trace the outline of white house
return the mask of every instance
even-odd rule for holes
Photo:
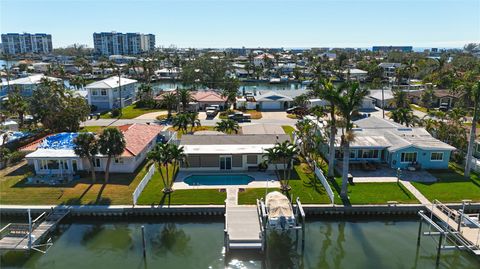
[[[274,60],[274,56],[271,54],[267,53],[263,53],[254,57],[253,62],[255,66],[264,66],[265,64],[265,60],[267,59]]]
[[[59,133],[47,137],[23,148],[24,151],[34,151],[26,155],[26,159],[30,165],[33,165],[37,175],[57,175],[70,176],[74,175],[79,171],[90,171],[90,164],[87,160],[76,155],[74,151],[74,140],[78,135],[78,133]],[[136,169],[145,159],[148,151],[150,151],[156,143],[159,135],[164,127],[156,125],[132,124],[117,127],[123,132],[126,143],[126,147],[121,156],[111,160],[110,172],[117,173],[133,173]],[[105,171],[107,160],[107,156],[97,155],[94,161],[96,171]]]
[[[290,136],[283,134],[279,135],[265,134],[257,134],[253,135],[217,135],[213,136],[205,135],[183,135],[180,144],[182,146],[187,157],[187,164],[180,169],[188,171],[213,171],[218,170],[223,171],[257,169],[259,164],[263,162],[264,158],[262,156],[266,149],[274,147],[276,143],[290,140]],[[283,165],[279,161],[277,169],[283,169]],[[275,165],[270,164],[268,168],[270,170],[275,169]]]
[[[359,81],[363,81],[367,78],[368,72],[360,69],[354,68],[349,69],[345,70],[342,72],[344,76],[348,76],[352,79]]]
[[[7,96],[9,88],[8,85],[10,85],[10,89],[13,89],[15,87],[19,89],[22,96],[28,97],[32,96],[34,90],[36,90],[43,80],[53,81],[56,82],[61,83],[61,79],[53,77],[46,76],[42,74],[36,74],[29,76],[12,80],[8,82],[4,82],[1,84],[2,88],[0,92],[0,96]]]
[[[112,77],[88,84],[85,88],[88,92],[88,104],[96,106],[100,110],[106,110],[120,107],[120,101],[123,108],[131,104],[132,104],[135,99],[136,84],[136,80],[121,77],[119,81],[119,76],[112,76]],[[119,88],[121,87],[122,90],[121,95]]]

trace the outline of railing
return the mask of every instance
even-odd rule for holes
[[[148,171],[136,188],[133,193],[133,205],[136,205],[139,197],[143,190],[146,186],[150,180],[153,175],[155,171],[155,165],[151,165]]]

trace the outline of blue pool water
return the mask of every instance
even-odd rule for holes
[[[191,175],[184,179],[184,182],[190,185],[246,185],[255,179],[247,175],[241,174],[216,174],[214,175]]]

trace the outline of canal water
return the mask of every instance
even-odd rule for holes
[[[180,219],[170,222],[166,221],[140,220],[136,222],[128,222],[115,221],[99,222],[91,221],[62,224],[52,238],[54,244],[45,255],[37,252],[29,254],[9,252],[2,254],[0,268],[66,268],[70,269],[81,268],[267,268],[417,268],[421,269],[436,268],[457,268],[476,269],[480,268],[480,259],[464,251],[452,250],[443,252],[439,267],[435,267],[436,243],[432,238],[423,237],[420,248],[416,248],[416,237],[419,223],[415,219],[407,220],[383,219],[370,220],[354,219],[335,220],[329,219],[311,219],[307,222],[304,253],[293,249],[288,239],[271,236],[266,256],[246,253],[235,253],[226,257],[223,248],[224,237],[223,233],[224,225],[222,219],[217,218],[213,221]],[[145,226],[147,252],[145,260],[142,254],[141,225]]]

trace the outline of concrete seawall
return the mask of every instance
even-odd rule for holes
[[[223,216],[226,208],[222,205],[205,205],[201,206],[187,205],[165,207],[155,206],[134,206],[129,205],[103,206],[87,206],[57,206],[57,208],[70,209],[70,216],[101,217],[120,217],[149,216]],[[320,205],[303,205],[306,214],[309,215],[397,215],[414,215],[420,210],[425,209],[425,205],[417,204],[379,205],[373,205],[335,206],[318,204]],[[26,206],[0,205],[0,216],[22,216],[27,214],[27,209],[30,208],[33,214],[39,214],[51,210],[54,206]],[[480,203],[468,205],[466,208],[466,213],[480,213]],[[451,209],[460,209],[462,204],[447,204]]]

